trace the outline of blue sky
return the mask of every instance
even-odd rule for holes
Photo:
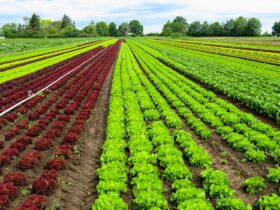
[[[120,1],[112,0],[0,0],[0,25],[9,22],[23,22],[21,18],[25,16],[30,17],[35,12],[44,19],[59,20],[65,12],[75,21],[78,28],[85,27],[92,19],[96,22],[103,20],[109,23],[113,21],[118,24],[122,22],[134,19],[139,19],[144,26],[145,32],[160,32],[164,23],[168,20],[172,20],[176,16],[184,16],[189,22],[197,20],[202,21],[206,20],[210,22],[219,21],[224,22],[228,19],[240,16],[251,17],[257,17],[263,22],[263,31],[271,31],[272,26],[275,21],[280,19],[280,0],[237,0],[233,1],[225,0],[140,0],[124,0]]]

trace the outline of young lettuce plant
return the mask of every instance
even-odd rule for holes
[[[251,194],[255,194],[262,191],[263,190],[265,186],[265,182],[264,178],[257,176],[256,177],[252,177],[247,179],[243,182],[243,186],[248,193]]]

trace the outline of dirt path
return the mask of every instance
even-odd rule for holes
[[[80,149],[80,157],[68,164],[69,169],[62,173],[60,177],[61,183],[61,188],[57,190],[56,194],[51,202],[54,204],[59,204],[60,210],[87,210],[91,209],[92,204],[96,197],[97,196],[96,187],[98,179],[97,178],[96,171],[100,164],[101,147],[105,139],[106,123],[108,110],[111,85],[111,80],[113,73],[113,69],[112,67],[107,76],[101,91],[97,102],[91,114],[91,116],[84,133],[81,137],[82,143],[83,144]]]

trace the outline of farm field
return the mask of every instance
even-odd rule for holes
[[[96,40],[97,39],[91,38],[81,38],[55,39],[33,39],[27,38],[29,39],[0,39],[0,50],[1,60],[6,57],[18,55],[30,54],[37,53],[41,52],[45,50],[50,50],[50,49],[54,50],[56,48],[60,48],[64,46],[68,46],[73,45],[73,46],[89,42]]]
[[[0,174],[0,209],[57,209],[106,210],[147,209],[210,210],[214,209],[227,210],[280,210],[280,125],[280,47],[276,43],[278,39],[218,38],[161,39],[155,38],[137,38],[117,39],[84,40],[83,41],[46,49],[44,45],[37,49],[20,54],[16,51],[0,59]]]

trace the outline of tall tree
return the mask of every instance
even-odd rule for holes
[[[251,36],[259,36],[261,33],[261,29],[262,25],[259,19],[252,17],[254,18],[250,18],[247,22],[246,33],[246,35]]]
[[[210,34],[214,36],[222,36],[223,34],[223,27],[219,22],[215,22],[211,24],[210,25],[210,29],[211,33]]]
[[[129,22],[130,32],[135,34],[135,35],[139,36],[143,35],[143,25],[141,25],[141,23],[137,20],[133,20]]]
[[[246,35],[247,23],[247,19],[242,16],[238,17],[235,21],[235,26],[234,35],[237,36],[244,36]]]
[[[99,36],[105,37],[109,35],[109,28],[107,24],[108,23],[106,23],[102,21],[100,23],[99,21],[96,25],[96,30]]]
[[[97,36],[96,26],[95,26],[94,22],[92,22],[82,30],[84,33],[90,36]]]
[[[191,23],[189,27],[188,34],[191,36],[200,36],[201,34],[201,23],[199,21],[195,21]]]
[[[280,35],[280,21],[276,21],[278,22],[275,22],[272,28],[272,35],[275,36],[279,37]]]
[[[188,25],[187,21],[184,17],[180,16],[177,16],[173,21],[171,25],[171,28],[173,33],[177,33],[186,34],[186,33],[188,29]]]
[[[115,23],[113,22],[112,21],[109,25],[109,36],[113,37],[117,37],[118,35],[118,31]]]
[[[130,28],[128,23],[126,22],[124,22],[120,24],[118,28],[119,30],[120,35],[122,36],[126,36],[129,31],[130,33]]]
[[[201,25],[200,32],[200,36],[209,36],[211,33],[210,27],[207,21],[204,21]]]
[[[0,27],[0,37],[3,37],[4,35],[3,27]]]
[[[10,38],[11,37],[16,37],[17,33],[17,24],[15,23],[8,23],[2,26],[2,28],[3,32],[5,36],[6,37]]]
[[[224,29],[224,35],[227,36],[234,36],[235,32],[235,20],[233,19],[231,19],[227,21],[226,20],[226,24],[225,22],[223,29],[224,27],[223,31]]]
[[[28,17],[24,17],[22,18],[24,22],[23,27],[25,29],[29,26],[30,18]]]
[[[18,24],[17,29],[17,34],[21,34],[23,32],[24,26],[23,28],[22,24]]]
[[[68,26],[69,26],[73,25],[72,21],[70,17],[67,15],[65,13],[61,21],[61,29],[66,28]]]
[[[78,37],[79,35],[79,30],[76,29],[74,25],[68,25],[68,26],[60,30],[60,34],[64,37]]]
[[[172,24],[169,20],[168,22],[164,24],[161,35],[164,36],[171,36],[173,32],[171,26]]]
[[[40,16],[34,13],[31,18],[29,23],[29,27],[34,31],[39,31],[40,29]]]
[[[187,21],[184,17],[180,16],[177,16],[172,22],[168,21],[168,22],[164,24],[161,35],[164,36],[171,36],[171,35],[176,33],[177,35],[182,36],[186,35],[186,33],[188,30],[188,25]]]

